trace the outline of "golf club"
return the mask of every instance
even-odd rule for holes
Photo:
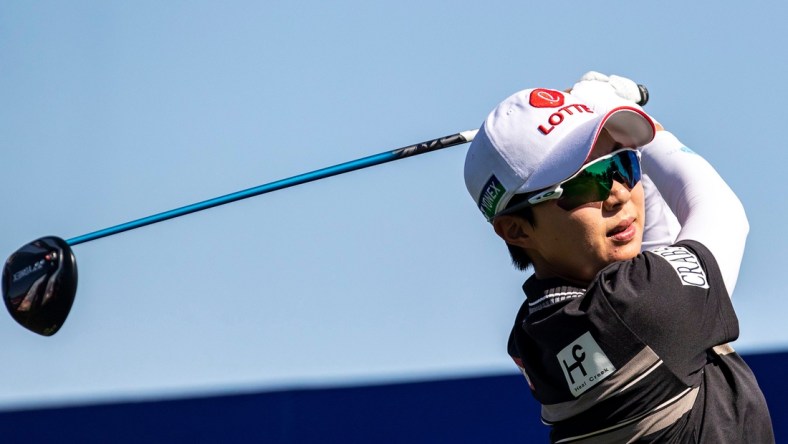
[[[7,258],[2,275],[2,289],[4,302],[13,319],[25,328],[44,336],[54,335],[63,325],[73,304],[77,287],[77,263],[71,247],[76,245],[236,201],[317,180],[466,143],[472,141],[478,130],[469,130],[447,136],[396,149],[302,174],[142,218],[65,240],[55,236],[42,237],[23,246]]]
[[[44,336],[54,335],[63,325],[73,304],[77,287],[77,263],[71,247],[76,245],[189,214],[244,199],[313,181],[470,142],[474,139],[478,131],[474,129],[400,148],[291,177],[124,223],[65,240],[55,236],[46,236],[26,244],[9,256],[3,268],[2,281],[3,300],[13,319],[27,329]],[[638,84],[640,95],[639,105],[645,105],[649,98],[648,89]]]

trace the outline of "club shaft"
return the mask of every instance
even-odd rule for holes
[[[229,203],[290,187],[396,160],[470,142],[476,135],[477,130],[470,130],[385,152],[272,182],[222,196],[156,214],[65,240],[68,244],[72,246],[182,216]]]

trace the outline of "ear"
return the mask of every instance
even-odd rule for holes
[[[528,221],[523,218],[514,216],[504,215],[496,217],[493,221],[493,226],[497,235],[503,239],[506,243],[519,246],[523,248],[527,248],[531,247],[531,236],[533,228]]]

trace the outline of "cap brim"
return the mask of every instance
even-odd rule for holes
[[[602,129],[606,129],[614,140],[626,147],[635,148],[641,147],[652,141],[655,135],[656,129],[652,119],[646,114],[637,108],[631,107],[620,107],[612,110],[605,115],[595,137],[595,141]]]
[[[572,176],[587,162],[600,133],[604,129],[610,133],[614,140],[626,147],[637,148],[649,143],[654,137],[656,129],[654,123],[648,115],[637,108],[625,106],[616,108],[595,120],[591,120],[579,126],[565,136],[561,142],[555,146],[550,155],[539,167],[524,185],[518,189],[515,194],[532,192],[550,187]]]

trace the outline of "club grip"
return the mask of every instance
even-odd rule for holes
[[[637,84],[640,94],[640,100],[636,103],[641,106],[643,106],[647,104],[649,99],[649,94],[648,90],[645,86],[641,84]]]

